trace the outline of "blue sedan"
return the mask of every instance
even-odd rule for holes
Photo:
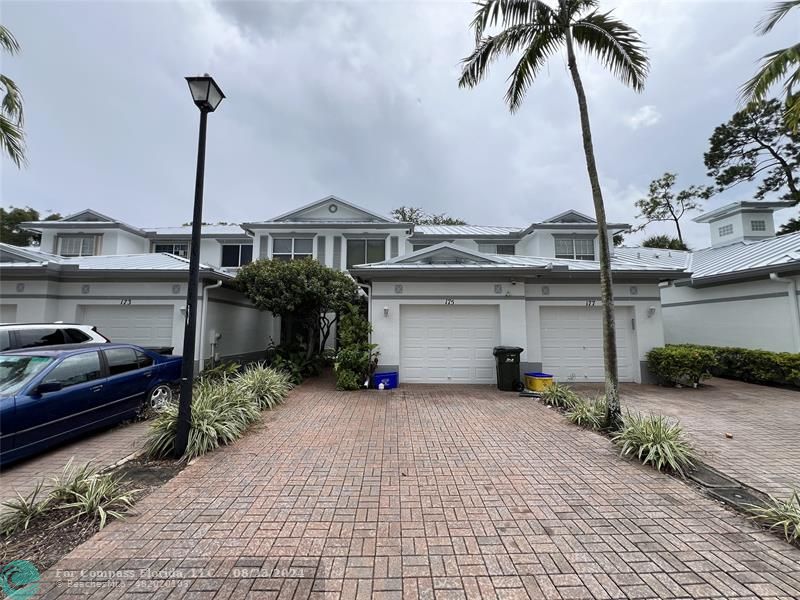
[[[172,399],[171,385],[180,379],[182,357],[164,356],[134,345],[109,343],[43,347],[0,353],[0,464],[4,465],[99,428],[107,427],[135,417],[144,407],[160,405]]]

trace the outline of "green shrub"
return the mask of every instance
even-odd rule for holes
[[[703,347],[714,352],[717,358],[717,364],[713,372],[717,376],[744,381],[749,383],[800,386],[800,354],[783,352],[775,352],[729,347]]]
[[[672,421],[663,415],[652,415],[646,416],[636,413],[629,413],[624,416],[622,429],[612,436],[612,441],[621,447],[621,454],[627,456],[635,456],[645,465],[650,464],[660,471],[665,470],[673,471],[683,475],[685,469],[692,466],[695,456],[693,448],[680,424]]]
[[[555,382],[550,385],[541,393],[540,398],[546,405],[555,407],[566,410],[570,409],[581,399],[573,390],[567,386]]]
[[[57,507],[72,513],[58,525],[62,525],[83,518],[98,520],[100,529],[104,527],[109,517],[119,519],[123,518],[133,505],[136,493],[140,490],[126,490],[123,482],[120,478],[110,474],[99,474],[95,473],[76,484],[72,492],[72,501],[62,502]]]
[[[754,519],[774,529],[782,530],[787,541],[794,542],[800,541],[800,493],[796,489],[788,500],[780,500],[770,496],[769,500],[764,506],[750,505],[748,509]]]
[[[701,347],[677,345],[670,345],[660,348],[654,348],[647,353],[648,369],[663,383],[677,385],[695,386],[704,379],[711,377],[711,369],[717,365],[717,359],[714,351]]]
[[[364,380],[359,378],[356,374],[351,371],[342,369],[338,369],[336,372],[336,388],[340,390],[351,391],[358,390],[363,386]]]
[[[566,416],[569,421],[579,426],[595,430],[606,428],[606,419],[607,401],[605,396],[598,396],[594,400],[590,400],[581,398],[570,408],[566,411]]]
[[[308,356],[307,346],[302,343],[282,346],[272,346],[267,351],[267,362],[270,367],[289,374],[291,383],[297,385],[307,378],[319,376],[326,361],[326,356],[318,355]]]
[[[365,345],[369,343],[369,336],[371,332],[371,325],[368,320],[357,306],[349,305],[347,310],[341,317],[338,327],[339,347],[344,347]]]
[[[281,403],[293,386],[290,374],[259,364],[250,364],[241,373],[236,376],[234,383],[239,386],[241,395],[255,400],[261,410],[272,408],[277,404]]]
[[[0,534],[8,536],[19,530],[27,530],[31,523],[50,508],[50,498],[41,498],[43,482],[39,481],[34,489],[25,496],[17,492],[17,497],[2,502],[3,511],[0,515]]]
[[[214,381],[227,377],[232,377],[236,375],[242,367],[238,362],[225,362],[210,368],[205,368],[199,375],[198,379]]]

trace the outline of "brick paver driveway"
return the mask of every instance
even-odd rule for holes
[[[619,458],[606,439],[566,424],[563,417],[533,401],[483,387],[410,387],[392,392],[338,393],[320,381],[293,391],[286,405],[273,412],[265,424],[237,443],[198,460],[138,505],[139,515],[108,527],[44,574],[45,597],[87,595],[116,597],[138,591],[145,597],[237,598],[241,597],[290,598],[324,597],[449,598],[540,597],[551,598],[732,598],[736,597],[793,598],[800,596],[800,551],[725,509],[686,484]]]
[[[60,474],[67,463],[72,458],[75,465],[90,463],[99,468],[112,465],[141,449],[148,423],[143,421],[122,425],[106,431],[99,432],[44,452],[39,455],[12,465],[0,472],[0,502],[16,496],[17,492],[25,495],[34,489],[38,481],[43,479],[48,485],[51,478]]]

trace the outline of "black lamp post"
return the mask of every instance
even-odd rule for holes
[[[192,231],[189,257],[190,263],[186,307],[182,369],[180,387],[178,422],[175,443],[175,457],[183,456],[187,446],[191,422],[192,389],[194,373],[198,289],[199,285],[199,261],[201,234],[207,120],[207,115],[215,110],[225,96],[212,77],[206,74],[203,76],[186,78],[195,104],[200,109],[200,121]]]

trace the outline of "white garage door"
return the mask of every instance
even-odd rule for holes
[[[118,305],[83,305],[79,311],[79,318],[82,323],[96,326],[99,332],[114,342],[127,342],[145,346],[172,346],[173,318],[174,306]]]
[[[400,308],[400,381],[408,383],[434,383],[491,384],[496,382],[495,363],[492,350],[499,342],[499,308],[495,306],[451,306],[405,305]]]
[[[0,323],[17,323],[17,304],[2,304],[0,307]]]
[[[543,371],[554,375],[558,381],[594,382],[604,380],[604,365],[602,343],[602,314],[600,308],[568,307],[541,307],[540,319]],[[632,315],[628,309],[617,309],[615,318],[617,338],[618,370],[620,381],[633,381],[635,372],[632,345]]]

